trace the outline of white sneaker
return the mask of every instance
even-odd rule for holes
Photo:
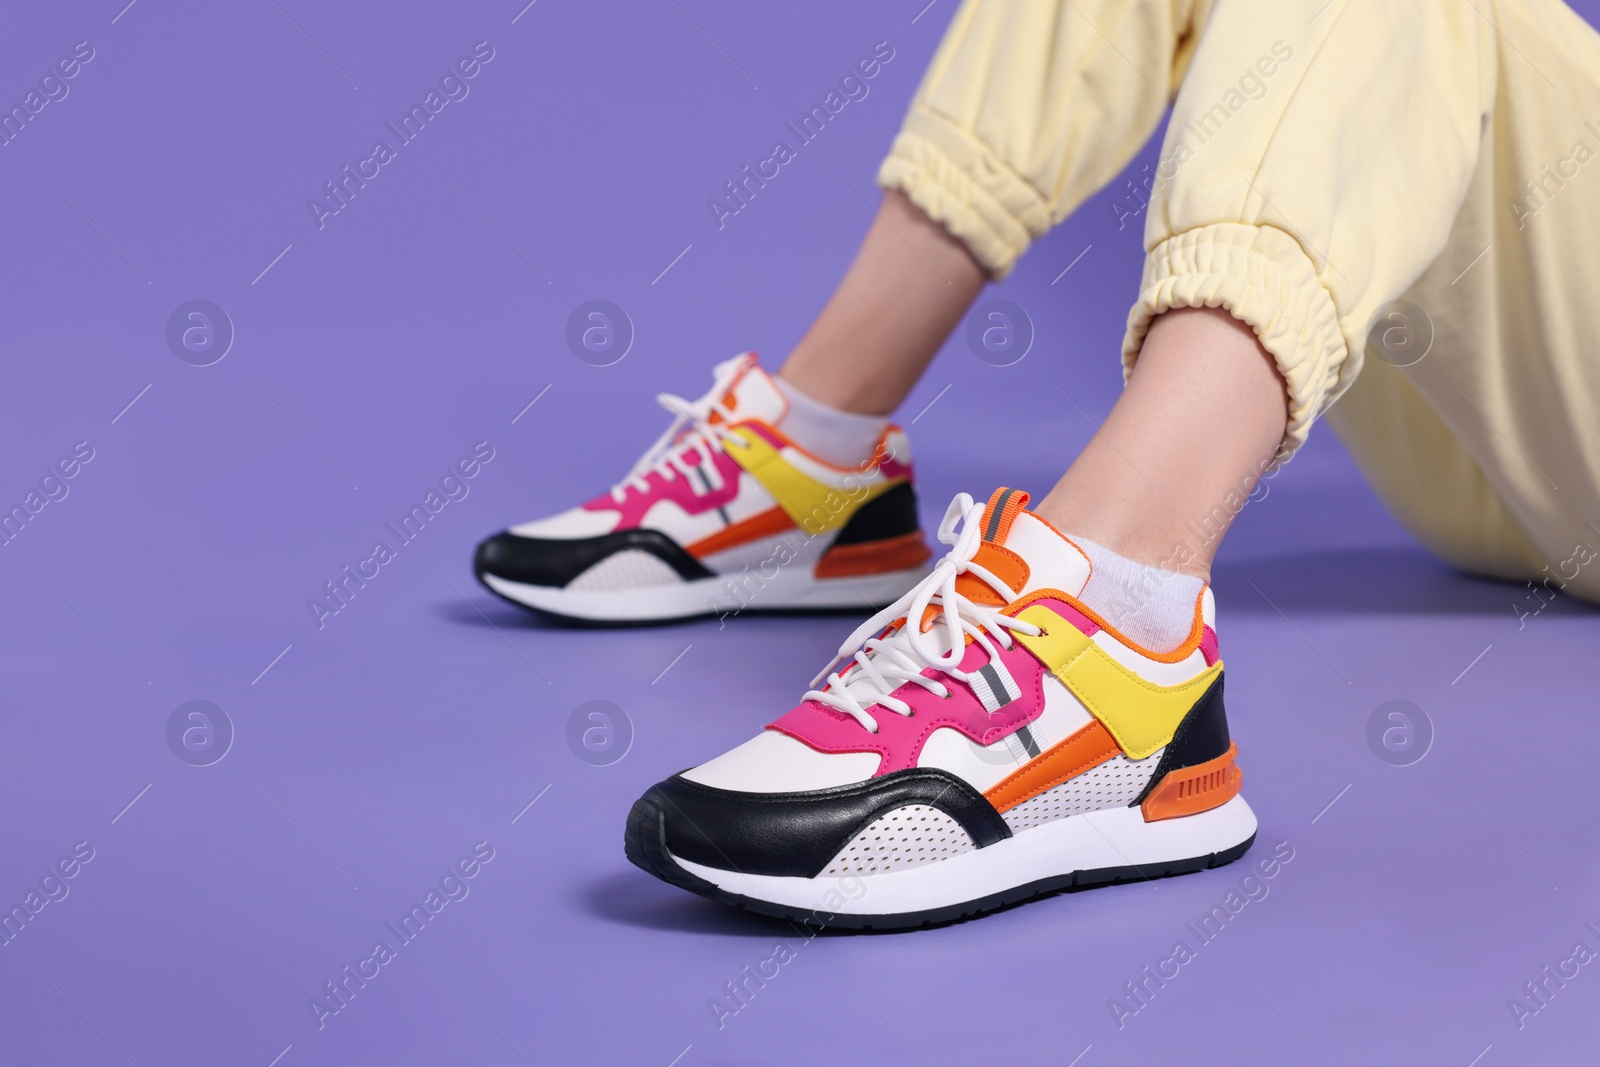
[[[908,440],[897,426],[886,429],[869,461],[857,468],[841,468],[810,455],[780,432],[787,401],[750,352],[716,366],[712,390],[694,403],[666,393],[658,398],[675,420],[623,481],[582,506],[511,528],[478,545],[474,571],[487,588],[513,603],[563,618],[617,623],[674,620],[699,616],[813,609],[875,608],[894,601],[926,575],[930,552],[919,529]],[[616,432],[601,423],[589,432]]]
[[[1178,650],[1160,654],[1134,645],[1077,600],[1090,574],[1089,559],[1051,525],[1024,510],[1027,494],[1002,488],[982,507],[962,493],[950,506],[938,535],[952,550],[917,588],[864,624],[840,649],[848,664],[747,744],[648,789],[629,814],[625,843],[630,861],[676,886],[750,910],[822,926],[893,928],[955,920],[1067,887],[1154,877],[1219,866],[1242,856],[1256,836],[1256,818],[1238,791],[1241,779],[1227,727],[1210,589],[1197,598],[1192,633]]]

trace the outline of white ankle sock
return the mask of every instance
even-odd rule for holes
[[[887,417],[852,413],[833,408],[813,399],[780,377],[772,378],[790,406],[779,427],[783,433],[803,449],[828,462],[841,467],[853,467],[869,459],[888,422]]]
[[[1166,652],[1178,648],[1189,635],[1193,627],[1197,600],[1206,584],[1201,579],[1130,560],[1100,545],[1077,536],[1070,536],[1073,543],[1080,547],[1092,564],[1092,574],[1079,599],[1129,638],[1153,651]]]

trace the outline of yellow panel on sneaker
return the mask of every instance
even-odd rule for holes
[[[1041,605],[1033,605],[1023,610],[1018,617],[1046,630],[1038,637],[1016,632],[1016,639],[1036,655],[1109,730],[1125,754],[1136,760],[1144,758],[1170,742],[1179,724],[1223,669],[1220,660],[1185,682],[1167,687],[1151,682],[1114,659],[1072,623]]]
[[[859,507],[892,487],[903,479],[887,479],[875,468],[869,472],[838,470],[835,483],[831,484],[800,468],[785,452],[793,453],[792,449],[779,450],[768,437],[773,431],[763,426],[747,424],[730,429],[726,442],[726,455],[759,482],[797,526],[809,534],[816,535],[842,527]],[[820,465],[813,461],[818,474],[824,473]]]

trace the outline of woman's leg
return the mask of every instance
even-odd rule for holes
[[[1057,525],[1140,563],[1205,577],[1221,535],[1273,457],[1286,458],[1304,440],[1311,423],[1359,372],[1370,321],[1446,248],[1477,164],[1484,113],[1493,98],[1482,79],[1486,61],[1476,13],[1434,3],[1397,8],[1350,0],[1328,19],[1268,0],[1223,0],[1214,10],[1173,110],[1150,204],[1145,273],[1123,350],[1130,383],[1106,424],[1040,508]],[[1402,91],[1402,85],[1427,84],[1406,109],[1373,112],[1369,102]]]
[[[1272,358],[1249,327],[1222,310],[1182,308],[1165,313],[1152,324],[1132,376],[1103,426],[1036,510],[1057,527],[1102,545],[1133,561],[1207,579],[1219,539],[1276,452],[1287,422],[1285,386]],[[1190,528],[1207,530],[1204,542],[1194,536]]]
[[[1480,47],[1471,14],[1432,4],[1406,10],[1404,32],[1380,55],[1369,49],[1373,26],[1398,17],[1354,0],[1334,19],[1260,0],[1188,5],[1137,4],[1099,10],[1108,40],[1141,39],[1107,69],[1097,68],[1091,36],[1069,12],[1040,15],[1021,30],[1014,6],[969,0],[957,15],[880,176],[963,242],[977,264],[1002,277],[1031,238],[1065,216],[1126,158],[1122,150],[1154,120],[1149,105],[1184,77],[1158,169],[1146,238],[1151,249],[1123,355],[1141,364],[1106,424],[1040,508],[1059,528],[1111,551],[1115,568],[1161,567],[1205,578],[1218,541],[1263,471],[1302,443],[1311,422],[1359,370],[1366,321],[1442,250],[1479,149],[1461,130],[1477,130],[1484,106]],[[851,375],[882,379],[866,410],[882,411],[902,396],[975,288],[908,354],[902,349],[891,372],[839,350],[837,402],[864,403]],[[1429,72],[1431,88],[1412,109],[1373,121],[1345,74],[1362,69],[1372,94],[1414,67]],[[859,326],[872,312],[843,298],[827,317]],[[1099,92],[1121,75],[1115,107]],[[900,240],[899,258],[914,268],[910,240]],[[1053,92],[1037,92],[1041,69]],[[845,338],[843,327],[816,337]]]
[[[789,385],[823,404],[849,412],[885,415],[901,402],[989,278],[1004,277],[1027,247],[1118,173],[1149,136],[1166,108],[1212,0],[1177,0],[1131,4],[1118,0],[1082,0],[1068,7],[994,0],[967,0],[955,14],[878,178],[886,190],[883,205],[845,279],[779,374]]]
[[[778,376],[814,400],[844,411],[885,416],[900,404],[988,280],[988,274],[966,247],[897,190],[889,190],[849,270],[823,310],[781,368]]]

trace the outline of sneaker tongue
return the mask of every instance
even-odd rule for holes
[[[1050,524],[1025,509],[1030,496],[1024,491],[1002,487],[994,492],[984,510],[981,522],[983,541],[973,559],[1023,594],[1040,589],[1055,589],[1077,597],[1088,581],[1091,567],[1086,554]],[[963,575],[957,579],[957,589],[974,602],[998,604],[1002,598],[977,576]]]
[[[1027,511],[1028,493],[1003,487],[994,491],[981,518],[983,538],[971,561],[994,574],[1022,596],[1039,589],[1054,589],[1078,598],[1091,574],[1091,563],[1079,547],[1044,520]],[[956,591],[974,603],[1004,607],[1005,599],[978,576],[968,573],[956,577]],[[940,611],[931,604],[924,612],[920,625],[923,632],[930,631]]]
[[[759,366],[755,353],[747,352],[717,367],[719,381],[725,371],[733,373],[733,377],[722,396],[722,404],[732,412],[735,420],[757,419],[776,427],[787,412],[788,404],[772,378]]]

